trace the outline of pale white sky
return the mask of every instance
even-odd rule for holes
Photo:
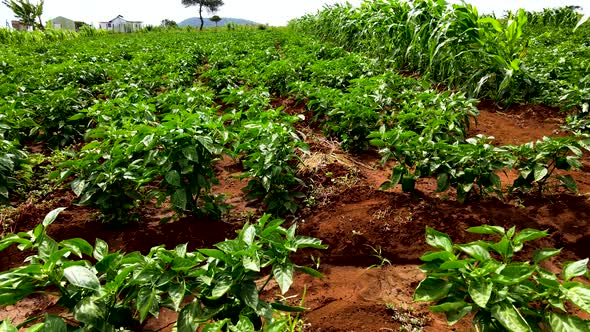
[[[179,22],[190,17],[198,16],[196,7],[185,8],[179,0],[45,0],[45,9],[42,21],[46,21],[57,16],[64,16],[71,19],[83,21],[96,25],[100,21],[107,21],[120,14],[129,20],[140,20],[147,24],[157,25],[164,19],[171,19]],[[261,23],[275,25],[284,25],[289,20],[320,9],[325,4],[331,4],[339,2],[346,2],[343,0],[224,0],[225,4],[217,14],[222,17],[234,17],[247,19]],[[530,10],[539,10],[543,8],[570,5],[578,5],[583,7],[586,11],[590,10],[590,0],[467,0],[474,5],[483,13],[495,12],[502,15],[503,10],[510,9],[524,8]],[[5,26],[5,21],[13,19],[12,13],[9,8],[0,3],[0,26]],[[349,0],[351,4],[358,5],[362,0]]]

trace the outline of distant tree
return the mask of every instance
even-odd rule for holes
[[[217,29],[218,23],[218,22],[222,20],[221,17],[217,16],[218,15],[214,15],[214,16],[210,18],[210,21],[214,22],[216,26]]]
[[[178,24],[173,20],[164,19],[161,23],[161,26],[166,27],[178,27]]]
[[[74,21],[75,29],[77,31],[79,31],[82,27],[86,26],[90,27],[90,25],[82,21]]]
[[[199,18],[201,23],[200,26],[200,30],[203,30],[204,22],[202,14],[203,9],[211,13],[215,13],[223,4],[223,0],[181,0],[182,4],[187,7],[192,6],[199,6]]]
[[[27,0],[3,0],[2,3],[8,7],[13,11],[15,16],[25,25],[28,27],[33,27],[34,31],[37,27],[42,30],[44,29],[41,18],[43,12],[44,0],[41,0],[38,4],[34,4]],[[40,20],[37,24],[36,19]]]

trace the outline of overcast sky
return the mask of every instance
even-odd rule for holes
[[[157,25],[164,19],[171,19],[179,22],[190,17],[198,16],[196,7],[185,8],[179,0],[45,0],[45,8],[43,16],[43,22],[57,16],[64,16],[71,19],[83,21],[96,25],[100,21],[108,21],[120,14],[129,20],[140,20],[147,24]],[[291,19],[321,9],[324,4],[331,4],[339,2],[345,2],[345,0],[224,0],[225,4],[217,14],[222,17],[233,17],[247,19],[261,23],[273,25],[284,25]],[[500,14],[507,9],[516,9],[521,7],[530,10],[537,10],[547,7],[554,7],[568,5],[578,5],[590,11],[590,0],[467,0],[474,5],[483,13],[495,11]],[[5,21],[13,19],[12,12],[5,6],[0,4],[0,23],[3,27]],[[363,0],[348,0],[355,5],[359,4]]]

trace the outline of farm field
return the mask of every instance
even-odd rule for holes
[[[13,331],[12,325],[34,330],[143,331],[470,331],[473,324],[502,331],[590,331],[590,288],[588,282],[590,187],[590,28],[587,23],[576,28],[580,16],[566,9],[536,13],[517,12],[507,20],[481,16],[470,6],[443,7],[430,1],[372,1],[358,8],[335,6],[294,21],[286,28],[194,31],[171,29],[128,34],[42,35],[29,39],[15,33],[0,34],[7,46],[0,50],[0,232],[0,331]]]

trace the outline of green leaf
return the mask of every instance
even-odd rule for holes
[[[94,273],[86,267],[80,266],[70,266],[64,270],[64,275],[67,280],[73,285],[79,287],[89,289],[96,291],[100,291],[100,284],[98,279]]]
[[[453,253],[453,247],[452,242],[450,238],[447,234],[434,230],[433,228],[427,227],[426,232],[426,241],[430,246]]]
[[[427,262],[438,260],[447,261],[456,259],[455,255],[449,252],[445,251],[438,251],[436,252],[429,252],[420,257],[421,260]]]
[[[94,325],[98,324],[104,320],[106,315],[106,311],[104,306],[99,306],[97,302],[94,297],[85,297],[77,303],[74,309],[74,318],[78,321],[84,324],[89,325]]]
[[[532,266],[527,263],[510,263],[503,269],[500,274],[494,277],[494,281],[506,285],[512,285],[517,284],[527,279],[534,273],[536,268]]]
[[[565,292],[566,297],[573,303],[580,308],[586,312],[590,314],[590,287],[578,283],[574,283],[574,285],[566,288],[568,289]]]
[[[184,282],[182,282],[178,284],[173,284],[169,286],[168,292],[169,296],[172,301],[173,306],[175,311],[179,311],[178,310],[184,299],[185,291],[185,287]]]
[[[525,242],[534,240],[548,236],[547,231],[541,231],[534,229],[525,229],[520,232],[514,237],[513,241],[515,245],[519,245]]]
[[[180,187],[181,185],[181,179],[180,175],[176,170],[172,170],[166,174],[165,178],[168,184],[169,184],[175,187]]]
[[[228,258],[223,251],[216,249],[199,249],[198,251],[202,254],[206,256],[212,257],[219,260],[223,261],[227,261],[229,259]]]
[[[422,281],[417,288],[414,295],[414,301],[419,302],[429,302],[436,301],[446,296],[451,288],[452,288],[452,284],[442,279],[428,277]]]
[[[303,236],[298,236],[296,237],[295,238],[294,243],[297,248],[298,249],[309,248],[322,249],[326,249],[327,247],[326,245],[322,245],[322,241],[319,239],[311,237]]]
[[[199,303],[195,301],[185,306],[180,312],[177,321],[177,332],[195,332],[199,326],[201,321],[199,319],[202,313],[202,310]]]
[[[280,320],[276,320],[266,327],[265,332],[279,332],[288,331],[287,326],[288,322],[286,319],[282,319]]]
[[[587,271],[587,266],[589,261],[588,257],[587,259],[581,260],[574,262],[568,263],[564,266],[563,270],[563,274],[562,276],[565,281],[568,281],[573,278],[576,277],[584,275]]]
[[[535,251],[533,257],[533,261],[537,264],[542,261],[555,256],[561,253],[561,249],[541,249]]]
[[[398,184],[394,184],[391,180],[390,182],[389,180],[384,182],[380,185],[379,190],[384,191],[391,190],[389,189],[396,188],[394,187]]]
[[[564,187],[573,192],[576,193],[578,192],[578,187],[576,182],[571,175],[563,175],[565,176],[559,175],[561,176],[557,176],[557,178],[561,183]]]
[[[44,323],[40,323],[33,325],[25,330],[27,331],[25,332],[39,332],[43,330],[45,325]]]
[[[483,280],[472,280],[469,284],[468,292],[472,299],[478,306],[482,308],[486,308],[491,296],[493,288],[493,283]]]
[[[223,327],[229,322],[229,319],[225,319],[223,320],[217,321],[213,323],[206,324],[201,331],[202,332],[221,332]],[[190,331],[193,332],[195,331]]]
[[[231,276],[225,275],[224,275],[219,278],[215,280],[213,290],[212,288],[211,294],[212,295],[207,298],[214,300],[221,298],[224,295],[229,291],[232,285],[232,280]]]
[[[552,312],[548,312],[549,317],[547,318],[548,324],[551,328],[551,331],[556,332],[586,331],[590,331],[590,322],[581,319],[577,317],[558,313]]]
[[[247,225],[243,231],[242,232],[242,239],[249,247],[253,244],[256,234],[256,229],[254,225]]]
[[[504,260],[510,259],[513,255],[514,254],[514,250],[512,246],[512,243],[505,237],[503,237],[501,241],[498,242],[491,245],[490,244],[490,248],[500,254]]]
[[[63,320],[59,317],[51,315],[46,315],[44,324],[43,331],[52,332],[67,332],[67,326]]]
[[[449,175],[446,173],[440,173],[437,178],[437,187],[436,191],[438,192],[442,192],[446,191],[449,187],[450,186],[449,179]]]
[[[548,175],[548,171],[547,168],[539,164],[536,164],[534,167],[534,173],[533,171],[534,177],[534,181],[537,182],[538,182],[543,179]]]
[[[185,190],[183,189],[179,189],[175,191],[171,197],[171,204],[176,207],[182,210],[186,210],[186,206],[188,201],[187,198],[187,194]]]
[[[256,272],[260,272],[260,259],[257,252],[255,252],[254,257],[248,256],[243,256],[242,261],[243,267],[248,270]]]
[[[477,243],[470,243],[466,244],[458,245],[457,247],[462,251],[474,258],[480,261],[485,261],[490,259],[491,257],[487,249],[485,248],[481,245]]]
[[[148,287],[144,287],[139,290],[137,297],[136,304],[137,310],[140,316],[140,322],[144,321],[149,313],[157,313],[159,308],[159,299],[156,288]]]
[[[48,226],[55,221],[57,217],[60,213],[66,209],[65,207],[61,207],[53,210],[46,215],[42,223],[44,227],[47,227]]]
[[[259,301],[259,297],[258,292],[256,285],[253,281],[246,281],[248,282],[243,282],[240,288],[240,298],[246,305],[255,310],[257,309]]]
[[[503,326],[509,331],[514,332],[528,332],[532,331],[531,327],[528,324],[517,309],[514,306],[514,305],[506,301],[502,301],[493,305],[491,309],[491,313],[494,318]]]
[[[437,305],[431,306],[428,308],[433,312],[444,312],[455,311],[463,308],[469,305],[469,304],[464,301],[458,301],[454,302],[445,302]]]
[[[87,182],[83,179],[77,178],[76,179],[72,181],[70,185],[72,190],[78,198],[83,193],[87,186]]]
[[[234,326],[230,326],[230,331],[235,332],[255,332],[255,329],[253,324],[248,317],[244,316],[240,316],[238,323]]]
[[[0,332],[18,332],[18,329],[13,326],[12,326],[10,318],[8,318],[1,323],[3,324],[0,324]]]
[[[446,312],[445,312],[448,324],[452,326],[453,325],[455,324],[460,320],[467,315],[472,312],[473,308],[473,305],[466,304],[465,306],[458,308],[455,310],[450,310]]]
[[[281,290],[281,293],[284,294],[288,291],[290,287],[293,282],[293,277],[294,267],[291,262],[288,261],[284,263],[275,263],[273,266],[273,274],[274,278],[277,282]]]
[[[466,267],[473,262],[473,260],[458,260],[454,261],[449,261],[442,264],[438,267],[442,270],[459,269],[467,268]]]
[[[82,258],[82,254],[89,256],[92,256],[93,251],[93,247],[86,241],[82,239],[78,238],[74,238],[76,239],[71,239],[65,240],[59,243],[64,247],[70,249],[73,253]]]
[[[486,225],[481,225],[483,226],[472,227],[467,229],[466,231],[472,233],[478,234],[493,235],[501,235],[501,236],[505,234],[505,229],[502,227],[498,226]]]

